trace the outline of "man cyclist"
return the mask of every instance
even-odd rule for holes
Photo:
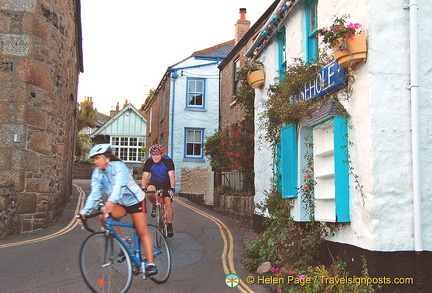
[[[171,238],[174,234],[172,225],[173,217],[173,211],[172,198],[175,194],[175,176],[174,163],[172,159],[166,155],[163,155],[164,149],[161,145],[157,144],[150,147],[150,152],[151,156],[144,162],[142,177],[142,186],[145,191],[155,191],[161,189],[169,191],[163,194],[167,217],[167,236]],[[156,197],[155,193],[146,193],[146,198],[148,198],[152,204],[151,215],[154,219],[156,210]]]

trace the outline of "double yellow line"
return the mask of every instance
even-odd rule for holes
[[[229,228],[220,220],[180,200],[176,200],[176,202],[193,211],[213,221],[219,228],[222,237],[224,242],[224,246],[223,251],[221,256],[222,260],[223,268],[226,275],[232,273],[237,274],[234,267],[233,257],[234,245],[233,237],[231,232]],[[253,293],[254,291],[247,286],[244,282],[240,280],[240,284],[237,287],[240,291],[245,292],[249,292]],[[226,239],[228,235],[228,240]]]
[[[77,226],[77,222],[75,218],[75,216],[69,223],[66,227],[52,234],[37,238],[18,242],[11,243],[0,245],[0,249],[5,248],[17,246],[27,244],[39,242],[51,239],[65,234],[69,232]],[[80,194],[79,200],[74,215],[78,214],[79,211],[81,207],[84,203],[86,196],[82,188],[77,185],[73,184],[78,190]]]

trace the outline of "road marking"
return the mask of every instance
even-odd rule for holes
[[[219,228],[222,237],[224,242],[224,248],[221,256],[222,260],[222,264],[224,269],[224,271],[227,275],[232,273],[237,274],[234,267],[233,254],[234,244],[233,237],[231,231],[222,221],[217,218],[198,209],[180,200],[176,200],[176,202],[193,211],[213,221]],[[240,291],[245,292],[249,292],[253,293],[254,291],[247,286],[242,280],[237,287]],[[228,242],[225,232],[228,236],[229,240]]]
[[[16,242],[0,245],[0,249],[5,248],[28,244],[39,242],[55,238],[56,237],[63,235],[69,232],[77,226],[77,221],[75,217],[73,217],[66,227],[52,234],[37,238]],[[78,214],[85,201],[86,196],[84,192],[80,186],[73,184],[78,190],[80,194],[78,202],[75,211],[74,215]]]

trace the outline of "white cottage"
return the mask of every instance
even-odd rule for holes
[[[94,143],[110,143],[113,149],[113,153],[131,167],[141,167],[142,163],[145,158],[146,130],[147,126],[147,120],[142,113],[137,110],[133,105],[129,103],[121,110],[112,117],[103,125],[97,130],[90,135]]]
[[[256,125],[255,174],[260,174],[255,178],[256,190],[255,203],[261,202],[270,188],[273,171],[273,154],[267,142],[262,139],[264,132],[260,119],[270,86],[279,75],[278,71],[298,57],[310,61],[318,52],[318,47],[322,47],[321,40],[317,33],[318,28],[329,25],[335,15],[350,14],[350,21],[362,24],[367,38],[367,61],[356,65],[353,70],[355,81],[351,84],[353,92],[349,101],[340,101],[348,117],[341,116],[328,109],[321,109],[320,117],[283,127],[281,131],[282,149],[282,196],[294,198],[295,205],[291,213],[296,221],[308,221],[301,198],[296,195],[295,188],[302,185],[304,161],[304,136],[312,134],[314,146],[316,219],[332,223],[341,223],[334,237],[328,239],[331,247],[336,251],[342,251],[356,263],[361,253],[373,257],[383,273],[398,270],[400,276],[407,276],[399,271],[413,269],[419,277],[417,285],[421,287],[426,270],[419,268],[419,259],[413,256],[429,256],[432,249],[432,200],[432,158],[430,154],[432,141],[432,99],[428,92],[432,83],[432,60],[428,51],[432,43],[432,31],[429,24],[432,6],[428,0],[396,1],[392,0],[372,1],[303,0],[295,1],[282,0],[257,38],[246,54],[247,58],[259,60],[265,65],[266,83],[261,89],[255,89]],[[341,146],[348,145],[349,159],[359,184],[349,170]],[[327,69],[326,78],[339,72],[338,65],[332,62]],[[307,91],[320,91],[312,86]],[[362,192],[358,188],[360,183]]]
[[[206,136],[210,136],[219,126],[219,75],[218,64],[224,59],[234,46],[234,41],[229,41],[193,53],[187,58],[169,67],[154,93],[144,104],[143,108],[149,115],[149,122],[147,130],[148,148],[155,144],[162,144],[165,148],[165,153],[173,159],[175,165],[177,190],[181,190],[181,168],[208,167],[210,162],[204,155],[203,145]]]

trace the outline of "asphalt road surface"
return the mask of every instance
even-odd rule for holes
[[[243,225],[197,205],[183,198],[175,198],[174,203],[175,214],[174,227],[175,236],[167,239],[171,250],[173,266],[170,277],[165,284],[158,285],[149,279],[143,280],[142,275],[134,276],[130,292],[208,292],[268,292],[263,286],[246,284],[245,279],[251,275],[240,263],[243,246],[243,235],[249,231]],[[81,276],[78,260],[79,252],[82,242],[90,233],[76,226],[74,219],[79,201],[81,188],[85,194],[89,194],[90,180],[74,180],[74,188],[69,202],[62,215],[50,228],[16,236],[0,241],[0,293],[35,292],[55,293],[62,292],[90,292]],[[227,274],[235,272],[240,278],[240,285],[235,288],[231,288],[225,283]]]

